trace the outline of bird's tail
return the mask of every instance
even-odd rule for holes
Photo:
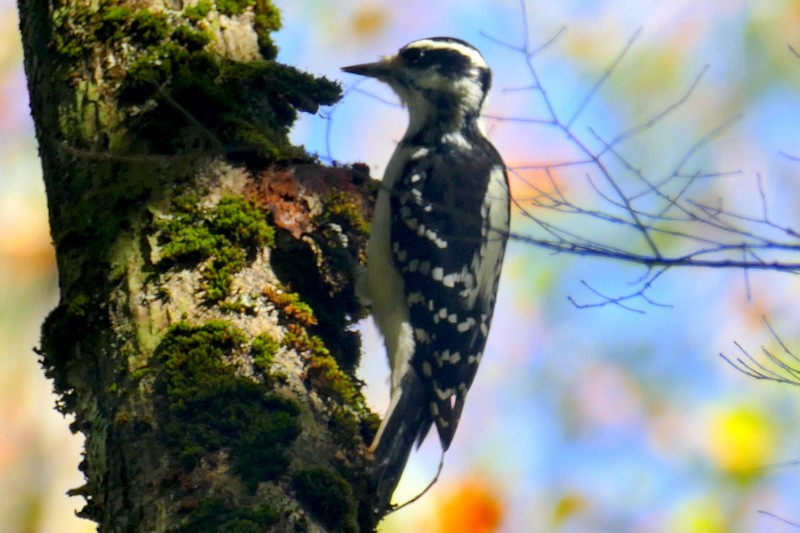
[[[409,370],[403,377],[398,390],[394,391],[392,401],[371,447],[374,457],[371,477],[376,497],[375,501],[378,513],[389,508],[391,497],[400,479],[416,439],[420,444],[429,431],[432,421],[426,399],[427,395],[418,376],[415,371]]]

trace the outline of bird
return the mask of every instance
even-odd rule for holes
[[[451,37],[432,37],[416,40],[376,62],[343,67],[342,71],[375,79],[388,84],[408,110],[408,127],[387,164],[376,201],[367,248],[367,264],[361,291],[385,343],[391,374],[390,404],[370,448],[373,458],[371,478],[375,491],[376,510],[388,508],[415,441],[419,447],[434,425],[444,454],[453,441],[467,395],[484,352],[493,315],[510,224],[510,193],[506,168],[500,155],[477,124],[492,81],[492,73],[480,52],[466,41]]]

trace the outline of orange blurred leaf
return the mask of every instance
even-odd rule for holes
[[[364,6],[356,11],[351,22],[353,32],[356,36],[365,37],[371,36],[377,34],[386,26],[387,18],[385,9],[376,5],[371,6]]]
[[[442,533],[489,533],[497,530],[503,516],[503,506],[496,490],[478,478],[468,478],[459,485],[450,489],[437,507],[437,515],[438,531]]]

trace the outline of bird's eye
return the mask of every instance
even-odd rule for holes
[[[411,48],[403,51],[401,54],[406,65],[411,66],[418,66],[424,58],[425,52],[417,48]]]

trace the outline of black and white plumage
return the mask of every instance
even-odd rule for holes
[[[368,249],[368,261],[365,288],[376,324],[384,337],[392,373],[390,405],[372,446],[375,460],[373,473],[380,507],[387,507],[415,441],[420,444],[434,424],[444,451],[450,446],[469,390],[484,351],[493,312],[509,226],[509,195],[507,175],[500,155],[479,129],[477,121],[491,82],[491,73],[480,53],[468,43],[454,38],[436,37],[412,42],[382,61],[343,68],[347,72],[376,78],[390,85],[409,109],[409,126],[389,162],[377,200]]]

